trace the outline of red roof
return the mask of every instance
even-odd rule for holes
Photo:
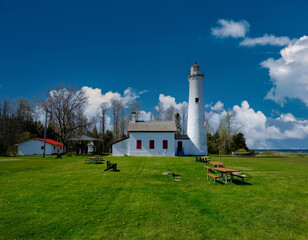
[[[46,143],[48,143],[54,145],[58,145],[63,146],[64,144],[50,139],[46,139]],[[36,139],[44,142],[44,139],[40,138],[36,138]]]

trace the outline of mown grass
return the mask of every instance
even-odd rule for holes
[[[308,157],[263,157],[247,158],[223,157],[222,159],[226,166],[240,170],[248,175],[247,185],[230,185],[214,184],[206,179],[202,163],[195,162],[193,157],[103,157],[107,160],[118,163],[119,172],[102,172],[106,165],[84,164],[85,157],[65,157],[61,159],[50,158],[44,159],[40,156],[15,157],[23,160],[18,161],[0,161],[0,239],[307,239],[308,233],[307,217],[308,213],[307,183]],[[175,182],[171,176],[161,174],[168,171],[181,175],[181,181]],[[219,160],[214,155],[211,160]]]

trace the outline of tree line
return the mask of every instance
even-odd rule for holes
[[[16,144],[35,137],[44,138],[44,124],[41,116],[47,116],[47,138],[55,140],[63,143],[67,151],[70,151],[71,147],[74,143],[69,138],[83,134],[100,140],[95,143],[97,152],[111,152],[112,143],[128,136],[126,131],[132,112],[136,112],[137,120],[143,120],[141,112],[141,104],[135,101],[126,106],[119,98],[114,98],[109,102],[102,103],[98,113],[90,118],[84,114],[88,101],[86,94],[83,90],[78,90],[74,87],[66,88],[60,86],[55,90],[50,91],[47,97],[33,101],[28,99],[20,98],[16,100],[5,100],[0,103],[0,155],[11,155],[16,152]],[[207,134],[209,153],[218,153],[219,149],[223,149],[227,153],[234,151],[240,148],[247,149],[243,134],[235,131],[231,123],[232,119],[232,114],[228,113],[226,118],[222,120],[217,130],[212,136],[209,130]],[[178,110],[173,105],[165,109],[160,102],[150,114],[150,120],[174,120],[178,130],[177,134],[186,135],[188,105],[183,103]],[[108,123],[109,115],[113,125],[113,129],[108,129]]]

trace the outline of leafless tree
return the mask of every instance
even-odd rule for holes
[[[74,86],[69,88],[63,88],[59,87],[55,90],[50,91],[47,100],[42,100],[40,106],[43,111],[47,110],[49,114],[50,121],[53,125],[55,133],[63,143],[67,150],[69,140],[75,133],[84,131],[86,127],[88,127],[90,123],[87,120],[84,115],[84,109],[87,102],[87,97],[84,91],[82,90],[77,91]]]
[[[224,132],[222,135],[227,146],[231,145],[230,144],[232,135],[236,133],[237,131],[233,125],[233,121],[235,114],[233,111],[229,110],[226,114],[221,120],[219,127],[220,130]]]
[[[164,111],[163,106],[161,102],[159,102],[157,106],[156,106],[154,110],[156,111],[156,120],[159,121],[163,120],[163,113]]]
[[[180,114],[182,118],[182,134],[185,135],[187,130],[187,118],[188,106],[186,102],[184,102],[180,108]]]
[[[101,110],[100,119],[100,123],[102,136],[104,136],[106,129],[106,120],[107,116],[108,104],[106,103],[102,103],[100,106]]]
[[[136,120],[139,120],[140,116],[138,115],[140,115],[140,111],[141,107],[140,103],[139,103],[136,101],[134,101],[130,106],[130,110],[131,114],[132,112],[136,113]],[[131,118],[131,115],[130,116]]]
[[[155,119],[152,112],[150,112],[150,121],[154,121]]]
[[[120,99],[114,98],[111,101],[111,105],[113,121],[114,136],[114,140],[119,140],[121,137],[121,124],[123,120],[124,114],[124,106],[121,101]]]
[[[174,119],[175,115],[175,107],[171,105],[171,106],[168,107],[165,111],[165,120],[169,120],[170,121]]]
[[[106,124],[107,112],[108,108],[108,104],[105,102],[103,103],[102,103],[100,107],[101,107],[101,112],[99,116],[100,122],[101,133],[100,134],[102,141],[102,151],[105,152],[105,140]]]

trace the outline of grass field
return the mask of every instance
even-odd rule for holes
[[[308,186],[307,181],[308,157],[295,157],[273,156],[249,158],[223,157],[222,160],[228,167],[240,170],[246,174],[249,185],[227,184],[229,185],[216,184],[206,179],[203,163],[196,163],[193,157],[150,157],[105,157],[105,159],[118,163],[119,172],[102,172],[107,163],[99,165],[83,163],[86,157],[65,157],[61,159],[50,158],[44,159],[40,156],[16,157],[22,160],[7,161],[5,157],[0,157],[0,239],[308,239],[308,233]],[[181,181],[175,182],[171,176],[161,174],[167,171],[181,175]],[[211,160],[218,160],[216,156]]]

